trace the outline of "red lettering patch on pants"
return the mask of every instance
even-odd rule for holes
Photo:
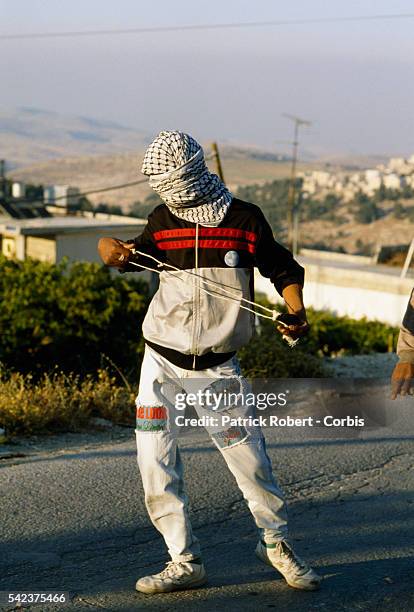
[[[166,407],[162,406],[157,406],[153,407],[147,406],[137,406],[136,413],[136,430],[141,431],[161,431],[166,430],[167,426],[168,415]]]
[[[212,437],[215,441],[219,448],[227,448],[232,446],[240,442],[247,437],[248,433],[244,426],[236,427],[233,426],[226,430],[218,432],[212,435]]]

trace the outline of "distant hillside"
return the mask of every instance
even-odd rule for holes
[[[21,108],[13,111],[0,112],[0,158],[6,159],[8,176],[17,180],[42,184],[67,184],[79,187],[83,192],[134,181],[143,178],[140,169],[143,152],[154,135],[113,122],[84,117],[65,116],[54,112],[31,108]],[[288,176],[290,171],[290,157],[252,145],[231,144],[219,142],[225,180],[231,190],[253,183],[259,184]],[[150,191],[146,184],[90,197],[94,204],[103,202],[113,205],[121,205],[126,211],[133,202],[144,199]],[[299,164],[299,170],[328,168],[332,171],[342,169],[348,165],[352,167],[369,167],[368,158],[349,159],[345,157],[341,159],[329,158],[315,160],[301,151],[302,159],[309,160]],[[203,144],[207,157],[210,152],[210,143]],[[210,159],[209,166],[215,171],[215,161]]]
[[[151,137],[143,132],[123,126],[114,122],[97,120],[93,118],[68,116],[63,115],[49,111],[25,107],[10,111],[0,111],[0,119],[1,157],[7,160],[9,168],[17,167],[56,158],[100,154],[118,153],[140,149],[150,142]]]
[[[10,177],[27,182],[42,184],[67,184],[79,187],[82,192],[130,182],[145,178],[140,172],[143,150],[132,153],[126,153],[114,155],[101,155],[61,158],[30,165],[16,169],[8,173]],[[231,147],[224,147],[222,153],[222,166],[226,182],[231,190],[235,190],[238,186],[253,183],[261,183],[279,178],[284,178],[289,175],[290,167],[290,162],[278,162],[257,158],[257,152],[252,159],[247,150],[243,156],[237,149],[237,154],[233,156]],[[125,209],[135,201],[144,199],[151,191],[146,182],[144,184],[96,195],[90,196],[90,200],[95,204],[103,202],[113,205],[120,205]],[[214,160],[209,160],[208,164],[213,172],[216,172]],[[208,145],[204,145],[206,156],[209,152]],[[308,169],[309,165],[301,165],[299,169]]]

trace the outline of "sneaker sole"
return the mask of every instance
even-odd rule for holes
[[[141,592],[145,594],[159,594],[168,593],[181,590],[188,590],[202,586],[207,583],[207,575],[198,580],[186,585],[172,585],[172,588],[164,590],[159,590],[155,588],[148,587],[139,587],[136,584],[136,591]]]
[[[257,558],[264,563],[269,566],[273,569],[278,572],[290,587],[300,590],[314,591],[319,589],[320,587],[321,580],[314,584],[304,585],[300,585],[296,583],[291,582],[273,565],[267,557],[261,555],[261,553],[256,549],[255,553]]]

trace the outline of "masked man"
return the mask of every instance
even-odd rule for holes
[[[199,545],[189,521],[188,502],[183,486],[182,465],[177,444],[177,406],[173,399],[178,391],[246,389],[247,382],[241,375],[235,352],[251,338],[254,322],[252,311],[252,284],[254,267],[271,280],[286,302],[290,313],[297,316],[296,323],[289,326],[288,334],[294,339],[307,332],[308,325],[302,298],[304,271],[288,251],[274,240],[270,227],[258,206],[235,199],[217,176],[208,171],[201,146],[189,135],[175,131],[162,131],[150,145],[143,160],[142,172],[149,177],[149,184],[164,201],[148,216],[148,222],[142,234],[128,242],[107,238],[100,239],[98,248],[104,263],[125,270],[140,270],[131,262],[160,271],[160,286],[152,300],[143,324],[143,333],[146,343],[137,400],[136,435],[139,467],[145,493],[145,503],[152,522],[165,540],[171,560],[162,572],[138,579],[136,589],[145,593],[159,593],[199,586],[207,582]],[[319,586],[320,578],[293,550],[287,539],[287,518],[284,498],[274,479],[263,436],[258,427],[240,426],[207,428],[242,492],[261,534],[256,550],[257,557],[280,572],[291,587],[312,590]],[[232,410],[222,409],[235,416],[252,417],[255,408],[240,406]],[[205,405],[197,405],[197,415],[212,413]]]
[[[414,378],[414,291],[413,289],[400,330],[397,346],[397,353],[399,357],[399,361],[396,365],[393,372],[391,384],[392,388],[392,399],[396,399],[399,393],[403,396],[412,393]]]

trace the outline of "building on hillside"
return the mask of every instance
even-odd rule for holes
[[[410,186],[412,188],[414,188],[414,173],[409,176],[408,175],[405,179],[406,184]]]
[[[399,190],[403,188],[405,184],[405,179],[401,176],[396,173],[388,173],[390,174],[385,174],[383,177],[383,183],[385,188]]]
[[[77,206],[79,204],[80,194],[79,188],[66,185],[51,185],[44,187],[44,201],[45,205],[54,205],[56,204],[60,207],[64,207],[68,208]]]
[[[337,180],[336,176],[328,172],[324,171],[311,171],[313,172],[300,173],[299,175],[303,180],[302,186],[302,190],[310,194],[313,194],[322,189],[333,189]]]
[[[341,195],[345,188],[345,184],[346,184],[345,180],[343,178],[339,178],[337,177],[334,184],[334,192],[339,195]]]
[[[373,195],[381,186],[382,181],[382,177],[380,171],[375,169],[370,169],[365,171],[365,180],[364,191],[369,195]]]
[[[395,158],[391,158],[388,163],[388,169],[393,172],[399,173],[405,166],[406,162],[405,158],[401,157],[397,157]]]
[[[26,194],[26,186],[24,183],[20,182],[13,182],[11,186],[11,194],[12,198],[24,198]]]

